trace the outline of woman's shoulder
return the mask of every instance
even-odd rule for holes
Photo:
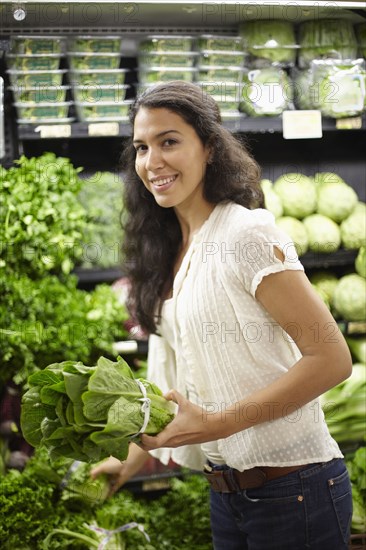
[[[221,226],[224,232],[230,235],[241,234],[243,231],[246,232],[260,228],[272,228],[275,224],[275,219],[272,213],[267,210],[262,208],[258,208],[251,210],[239,204],[232,202],[226,202],[221,204]]]

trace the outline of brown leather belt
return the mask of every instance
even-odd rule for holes
[[[263,486],[265,482],[269,481],[296,471],[306,467],[306,465],[299,465],[287,467],[267,467],[269,466],[255,467],[241,472],[235,469],[231,468],[219,470],[212,469],[209,465],[205,465],[203,473],[210,484],[212,489],[217,492],[227,493],[236,492],[245,489],[255,488]]]

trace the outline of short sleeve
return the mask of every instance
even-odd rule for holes
[[[230,262],[238,277],[244,284],[247,291],[254,297],[257,289],[263,278],[270,274],[288,270],[305,270],[299,260],[294,243],[288,235],[276,225],[274,217],[269,211],[262,209],[250,210],[244,218],[238,219],[234,225],[230,240],[230,249],[236,251],[236,255],[230,255]],[[284,257],[283,261],[277,258],[275,254],[275,248],[281,251]]]

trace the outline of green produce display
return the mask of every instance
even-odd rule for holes
[[[278,227],[288,234],[291,239],[294,243],[297,254],[301,256],[307,252],[309,245],[307,232],[305,227],[303,223],[299,220],[295,218],[288,216],[284,216],[277,218],[276,223]]]
[[[67,71],[66,69],[48,70],[26,70],[26,71],[14,69],[7,69],[7,73],[13,86],[29,87],[40,86],[61,86],[63,77]]]
[[[189,35],[185,36],[175,35],[151,35],[142,40],[139,45],[139,51],[144,52],[158,51],[163,52],[169,51],[180,52],[184,51],[187,52],[191,51],[193,46],[194,41],[194,37]]]
[[[52,153],[46,153],[39,157],[27,158],[23,156],[8,170],[0,169],[0,191],[2,198],[2,207],[0,211],[0,240],[3,250],[1,261],[1,268],[27,273],[33,277],[60,270],[64,273],[69,273],[73,267],[75,260],[83,254],[79,243],[86,225],[87,214],[76,197],[81,188],[82,182],[78,175],[82,168],[74,168],[67,158],[57,157]]]
[[[101,119],[112,120],[127,120],[128,114],[132,101],[130,100],[117,101],[98,101],[92,102],[88,101],[82,102],[75,101],[76,110],[79,120],[84,121],[103,120]]]
[[[36,103],[28,102],[24,103],[16,102],[14,104],[17,110],[18,115],[18,119],[26,120],[32,122],[42,121],[46,119],[53,119],[66,118],[68,113],[71,102],[66,102]]]
[[[341,223],[340,227],[342,243],[343,247],[347,249],[358,249],[361,247],[366,246],[366,211],[364,203],[359,202],[349,216]]]
[[[361,57],[366,58],[366,23],[361,23],[356,26],[356,34],[358,42],[359,48],[359,53]]]
[[[0,527],[0,545],[3,550],[33,550],[37,549],[62,550],[89,550],[97,547],[103,542],[105,550],[152,550],[192,548],[196,550],[212,550],[209,513],[209,487],[203,476],[186,473],[182,479],[172,478],[169,491],[156,498],[134,497],[126,488],[107,500],[87,498],[86,495],[94,484],[83,475],[90,470],[90,465],[82,465],[67,479],[73,461],[63,459],[51,463],[45,450],[37,449],[22,473],[13,470],[2,476],[0,486],[0,504],[3,515]],[[73,485],[78,484],[78,478],[85,485],[86,494],[73,492]],[[97,532],[90,527],[98,527],[108,532]],[[106,534],[112,537],[106,542]],[[144,532],[149,536],[150,541],[145,537]],[[114,533],[109,532],[120,529]]]
[[[82,205],[88,213],[89,221],[83,234],[83,245],[84,253],[80,263],[82,267],[89,268],[94,266],[107,267],[122,265],[121,248],[123,234],[121,224],[123,182],[118,174],[109,172],[98,172],[84,181],[78,197]]]
[[[330,305],[332,305],[334,293],[335,289],[338,284],[338,279],[336,275],[330,271],[320,270],[312,274],[311,274],[309,278],[311,283],[318,289],[320,289],[325,295]]]
[[[278,64],[282,66],[290,65],[294,65],[296,58],[296,42],[294,28],[291,22],[279,20],[256,20],[244,22],[240,26],[240,34],[243,39],[243,47],[252,57],[252,66],[258,67],[263,67],[269,63]]]
[[[316,97],[316,91],[313,85],[313,72],[309,69],[302,70],[294,69],[292,77],[293,78],[294,96],[294,100],[296,108],[303,110],[313,109]]]
[[[2,299],[0,310],[0,384],[13,379],[16,384],[24,386],[29,375],[57,361],[62,357],[70,361],[77,357],[85,363],[96,361],[101,354],[113,355],[113,342],[127,338],[128,334],[122,325],[128,318],[127,311],[112,288],[106,284],[97,285],[94,290],[88,292],[77,288],[77,278],[73,275],[58,277],[52,274],[37,280],[24,274],[6,271],[6,276],[0,277],[0,292]]]
[[[355,59],[357,56],[357,43],[352,23],[346,20],[328,19],[315,19],[301,23],[299,27],[299,48],[298,63],[301,68],[305,68],[310,66],[312,60],[317,59],[331,58],[340,59]]]
[[[140,77],[140,81],[143,83],[154,83],[173,80],[193,81],[197,70],[196,68],[182,67],[174,67],[150,67],[145,69],[141,69],[139,73]]]
[[[166,400],[157,386],[146,380],[136,380],[130,368],[122,358],[118,357],[116,363],[101,356],[95,366],[85,366],[82,362],[66,361],[49,365],[45,369],[30,376],[28,380],[30,388],[23,396],[21,414],[21,427],[23,435],[27,442],[33,446],[45,446],[49,450],[51,458],[62,456],[86,462],[95,462],[111,455],[121,460],[125,460],[128,453],[128,445],[131,440],[139,441],[140,430],[151,435],[157,434],[174,418],[172,402]]]
[[[366,364],[366,336],[346,336],[346,340],[353,357],[355,358],[356,362],[358,362]]]
[[[354,453],[346,456],[346,464],[350,477],[352,490],[353,510],[351,529],[353,533],[366,533],[366,466],[366,446],[361,446]]]
[[[307,231],[309,242],[309,249],[314,252],[323,253],[328,253],[335,252],[340,246],[341,242],[341,238],[339,226],[334,221],[327,217],[320,214],[313,214],[303,218],[303,223]]]
[[[12,35],[10,42],[10,51],[15,54],[28,55],[51,54],[60,54],[64,51],[65,41],[64,37],[58,36],[40,36]]]
[[[321,397],[321,403],[327,424],[331,434],[339,444],[357,443],[363,440],[366,430],[366,365],[361,363],[354,363],[351,376],[340,384],[324,393]]]
[[[69,38],[68,43],[68,52],[101,53],[119,53],[121,48],[122,36],[102,36],[98,37],[86,35],[80,35]]]
[[[86,70],[103,69],[107,70],[112,69],[117,69],[119,66],[121,57],[119,53],[110,53],[85,52],[81,53],[69,53],[68,56],[70,68],[73,70]]]
[[[19,54],[12,54],[8,53],[6,57],[7,64],[8,68],[13,69],[26,71],[29,70],[55,70],[59,69],[61,57],[61,54],[43,54],[39,55]]]
[[[349,216],[356,206],[358,200],[358,196],[351,186],[345,184],[341,185],[337,182],[333,183],[329,183],[319,186],[317,198],[317,212],[326,216],[338,223],[341,222]]]
[[[215,66],[213,65],[224,66],[237,66],[241,67],[244,62],[244,55],[242,52],[232,51],[234,52],[227,51],[201,50],[200,54],[199,63],[202,65]]]
[[[280,115],[283,111],[292,107],[293,97],[293,93],[291,81],[285,71],[277,67],[266,67],[264,68],[248,71],[244,71],[242,79],[243,85],[240,104],[240,110],[251,116],[275,116]]]
[[[335,308],[345,320],[352,321],[366,321],[366,304],[365,300],[366,292],[366,280],[362,277],[355,273],[351,273],[341,277],[334,291],[333,299]]]
[[[363,277],[366,278],[366,247],[362,246],[359,250],[355,262],[355,269],[358,274]]]
[[[284,215],[301,219],[315,212],[317,204],[317,198],[316,189],[312,179],[302,174],[296,173],[285,173],[274,181],[274,191],[280,196],[284,211]]]
[[[10,86],[9,88],[13,93],[16,101],[22,103],[30,102],[33,103],[41,103],[64,102],[66,97],[67,90],[71,87],[67,85],[63,86],[54,86],[44,85],[42,86],[23,87],[21,86]]]
[[[196,41],[196,46],[198,50],[208,50],[238,52],[243,52],[243,47],[242,38],[239,36],[233,36],[202,34]]]
[[[346,61],[328,59],[326,60],[314,60],[311,67],[313,84],[313,87],[316,92],[314,96],[314,107],[320,109],[323,115],[335,118],[339,118],[359,115],[364,111],[366,100],[366,79],[365,62],[361,59]]]
[[[197,81],[216,85],[231,84],[239,84],[243,71],[240,66],[203,65],[197,65],[198,74],[197,72]]]
[[[148,53],[140,53],[138,59],[138,63],[140,67],[146,68],[153,66],[158,67],[156,66],[165,67],[163,66],[172,67],[193,67],[195,61],[198,54],[197,52],[176,52],[172,51],[162,52],[156,52],[152,51]]]
[[[283,214],[283,208],[281,200],[279,196],[273,189],[273,184],[271,180],[267,179],[263,179],[261,182],[261,187],[264,194],[265,202],[265,206],[276,218],[280,218]]]
[[[74,69],[70,69],[69,74],[69,79],[73,87],[76,86],[92,86],[123,85],[125,81],[125,76],[129,69],[121,68],[117,68],[115,69],[82,69],[78,70]]]

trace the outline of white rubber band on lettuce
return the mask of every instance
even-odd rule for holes
[[[142,427],[136,435],[138,435],[145,432],[147,426],[150,419],[150,417],[151,399],[147,397],[146,389],[143,383],[138,379],[136,379],[136,381],[143,395],[143,397],[137,400],[142,402],[141,409],[141,410],[144,414],[144,421]]]

